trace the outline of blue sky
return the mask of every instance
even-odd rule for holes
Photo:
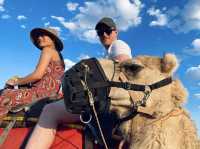
[[[0,49],[1,53],[0,58],[0,88],[3,88],[5,81],[13,75],[23,76],[33,71],[37,62],[40,51],[34,47],[30,40],[29,33],[32,28],[37,27],[51,27],[58,30],[65,46],[63,53],[67,66],[69,67],[83,58],[94,57],[102,57],[104,53],[104,49],[100,44],[94,30],[95,23],[102,17],[107,16],[114,18],[120,31],[119,38],[127,42],[132,49],[132,54],[135,56],[143,54],[161,56],[166,52],[171,52],[176,54],[180,62],[180,66],[176,75],[183,83],[188,90],[189,94],[188,102],[185,106],[191,114],[192,118],[200,131],[200,59],[200,0],[176,0],[172,1],[166,0],[90,0],[87,1],[77,0],[70,1],[66,0],[0,0]]]

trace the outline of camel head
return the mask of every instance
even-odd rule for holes
[[[175,72],[178,67],[178,60],[174,54],[166,53],[162,58],[158,57],[150,56],[138,56],[131,60],[122,63],[117,66],[120,68],[115,68],[115,74],[113,77],[114,69],[113,62],[106,60],[99,60],[109,80],[113,79],[114,81],[118,81],[120,82],[118,73],[123,72],[129,81],[134,84],[146,85],[150,85],[160,81],[169,77],[173,77],[172,82],[169,84],[151,91],[149,98],[147,99],[146,106],[142,108],[144,112],[141,113],[132,120],[125,122],[121,125],[121,129],[122,133],[126,135],[130,134],[131,123],[139,116],[145,118],[142,120],[138,120],[144,122],[138,122],[142,124],[140,125],[145,125],[145,119],[152,117],[158,119],[164,116],[175,108],[179,107],[186,101],[187,97],[187,91],[183,86],[180,80],[173,78],[174,72]],[[144,96],[144,92],[140,91],[131,91],[132,97],[134,98],[130,98],[130,95],[128,91],[120,88],[113,87],[110,92],[111,104],[110,111],[117,113],[118,117],[121,118],[125,117],[133,107],[133,102],[141,101]],[[137,129],[137,124],[134,124],[136,127],[131,129]],[[138,123],[137,119],[134,123]]]
[[[178,60],[174,54],[166,53],[162,58],[153,56],[139,56],[121,63],[106,59],[98,60],[104,73],[102,76],[106,77],[105,81],[111,83],[122,82],[128,82],[140,86],[145,86],[145,90],[126,90],[122,88],[112,87],[103,91],[104,87],[100,88],[99,90],[93,91],[94,99],[99,102],[103,100],[110,101],[103,104],[96,104],[97,112],[100,105],[104,105],[108,109],[109,113],[115,113],[119,119],[122,119],[133,111],[137,114],[127,120],[120,123],[119,129],[130,146],[131,149],[169,149],[173,148],[180,149],[198,149],[193,147],[196,143],[197,137],[195,128],[189,116],[181,106],[187,100],[187,92],[180,80],[173,78],[175,72],[178,67]],[[102,73],[95,71],[89,71],[88,76],[94,77],[96,81],[89,82],[91,86],[91,89],[94,84],[101,85],[96,83],[99,77],[96,77]],[[78,102],[78,107],[85,101],[87,102],[85,95],[85,92],[77,92],[76,96],[71,96],[69,97],[81,98],[83,102]],[[145,94],[148,90],[149,95],[144,105],[134,106],[141,101],[144,101]],[[160,85],[163,80],[171,80],[163,85]],[[77,65],[72,71],[78,70],[82,68]],[[72,89],[65,88],[69,91],[77,91]],[[79,76],[80,72],[72,74]],[[153,85],[156,88],[148,88]],[[122,73],[125,77],[125,80],[121,75]],[[77,83],[76,78],[73,82]],[[84,64],[84,70],[87,68]],[[71,84],[68,80],[66,83]],[[66,105],[71,105],[66,102]],[[68,77],[70,79],[70,72]],[[159,84],[158,86],[154,84]],[[173,79],[166,79],[171,78]],[[100,96],[105,95],[107,96]]]
[[[178,60],[174,54],[166,53],[162,58],[150,56],[139,56],[131,60],[122,63],[117,66],[119,66],[118,71],[122,71],[126,76],[129,81],[134,84],[149,85],[160,81],[164,79],[169,77],[173,77],[174,72],[178,67]],[[152,90],[145,106],[153,111],[154,116],[160,116],[164,115],[169,112],[175,107],[179,106],[186,101],[187,95],[186,89],[183,86],[179,80],[173,80],[172,83],[154,90]],[[128,91],[123,89],[117,88],[112,88],[110,93],[111,101],[111,111],[117,111],[118,115],[121,116],[131,107],[131,100],[138,101],[142,99],[144,95],[144,92],[138,91],[131,91],[133,95],[134,99],[130,99]],[[108,60],[99,60],[108,78],[111,79],[113,76],[114,67],[112,62]],[[119,80],[116,72],[114,79]]]

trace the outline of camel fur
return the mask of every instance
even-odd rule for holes
[[[150,109],[153,113],[145,113],[139,112],[135,117],[130,120],[123,122],[118,129],[122,132],[123,136],[128,143],[129,149],[200,149],[196,128],[193,122],[190,117],[189,113],[183,108],[183,104],[187,101],[187,91],[179,79],[173,79],[172,83],[152,91],[146,105],[145,109]],[[129,81],[129,82],[137,84],[148,85],[152,84],[173,75],[179,64],[175,55],[170,53],[168,53],[163,56],[163,58],[151,56],[139,56],[131,60],[121,63],[114,62],[110,60],[99,60],[109,80],[120,81],[119,76],[120,72],[123,72]],[[132,107],[132,102],[134,102],[142,99],[145,93],[138,91],[131,91],[135,99],[130,98],[128,91],[123,89],[119,88],[112,87],[110,94],[111,101],[110,112],[116,112],[119,117],[124,117]]]

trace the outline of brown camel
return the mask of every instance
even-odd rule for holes
[[[137,115],[131,119],[122,123],[119,128],[128,144],[130,149],[200,149],[197,133],[195,126],[190,117],[189,113],[184,109],[182,105],[186,102],[187,96],[187,92],[179,79],[174,79],[173,77],[173,81],[169,84],[151,91],[145,107],[139,106]],[[114,81],[128,81],[135,84],[149,85],[160,81],[168,77],[172,77],[174,73],[178,66],[178,62],[176,56],[172,54],[168,53],[161,58],[152,56],[139,56],[129,61],[119,64],[118,62],[116,65],[114,79]],[[113,87],[110,92],[111,102],[110,111],[116,112],[119,117],[124,117],[130,110],[133,106],[133,102],[140,101],[144,97],[144,92],[138,91],[129,91],[122,89]],[[101,64],[105,72],[107,77],[111,80],[113,76],[114,70],[114,66],[113,61],[107,60],[100,60],[100,64]],[[120,77],[120,71],[124,74],[126,79],[124,80]]]

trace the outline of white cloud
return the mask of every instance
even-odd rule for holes
[[[3,6],[0,5],[0,11],[2,12],[6,10],[4,9]]]
[[[55,19],[61,22],[64,22],[65,20],[65,18],[63,17],[51,16],[51,18]]]
[[[0,5],[0,10],[1,12],[5,11],[4,7]]]
[[[41,20],[43,20],[43,21],[47,19],[46,17],[42,17]]]
[[[76,30],[77,29],[77,25],[75,23],[71,22],[61,22],[63,26],[72,31]]]
[[[24,25],[19,26],[24,29],[27,27]]]
[[[196,93],[195,95],[194,93],[194,97],[198,99],[200,99],[200,93]]]
[[[186,4],[183,12],[183,19],[185,23],[183,27],[183,30],[186,32],[194,29],[198,29],[199,31],[200,27],[200,1],[198,0],[190,0],[189,2],[188,0],[187,6]]]
[[[184,8],[180,8],[176,6],[177,7],[170,8],[167,12],[166,10],[166,14],[168,18],[168,23],[167,27],[168,27],[174,30],[172,31],[178,32],[182,32],[186,33],[193,30],[200,30],[200,0],[190,0],[185,4]]]
[[[116,0],[115,4],[116,6],[116,8],[115,8],[118,13],[115,13],[117,14],[112,17],[116,18],[114,17],[119,17],[119,19],[116,19],[116,23],[118,24],[119,29],[124,30],[124,31],[128,29],[130,27],[134,26],[138,26],[141,22],[141,17],[139,16],[140,12],[143,7],[143,4],[139,1],[141,0],[131,0],[133,1],[127,0]],[[111,6],[112,8],[112,5]]]
[[[102,0],[96,0],[95,2],[91,1],[84,2],[83,6],[78,8],[79,12],[79,13],[74,16],[71,20],[67,21],[62,17],[53,16],[51,17],[57,20],[66,28],[72,33],[80,39],[83,40],[90,42],[98,42],[98,38],[97,37],[94,29],[96,24],[99,20],[101,18],[107,16],[107,17],[111,17],[113,18],[117,25],[119,30],[125,31],[132,27],[138,26],[141,22],[140,12],[143,7],[143,5],[140,0],[110,0],[106,1]]]
[[[3,5],[4,1],[5,0],[0,0],[0,5]]]
[[[58,33],[60,36],[61,30],[61,28],[56,26],[49,26],[49,28],[55,29]]]
[[[0,5],[3,5],[4,4],[4,0],[0,0]]]
[[[90,56],[86,54],[81,54],[78,58],[78,60],[86,59],[90,58]]]
[[[182,13],[182,11],[178,6],[174,6],[176,7],[173,7],[168,10],[167,10],[166,14],[171,17],[175,17]]]
[[[75,11],[77,8],[79,4],[77,3],[68,2],[66,5],[69,11]]]
[[[27,19],[27,17],[23,15],[19,15],[18,17],[17,15],[17,20],[23,20]]]
[[[11,16],[7,14],[4,14],[0,17],[3,19],[9,19]]]
[[[148,25],[153,26],[166,26],[168,22],[168,19],[166,14],[162,13],[159,9],[156,9],[153,7],[151,8],[146,12],[151,16],[156,17],[156,20],[153,21]],[[164,10],[166,9],[165,7]]]
[[[199,56],[200,54],[200,38],[198,38],[194,40],[193,41],[191,45],[191,48],[188,48],[183,51],[191,55],[195,56]]]
[[[65,70],[67,70],[72,67],[75,63],[76,62],[74,62],[69,59],[64,59],[65,65]]]
[[[192,44],[194,47],[195,48],[200,50],[200,39],[195,39],[192,43]]]
[[[87,41],[89,41],[91,43],[95,43],[96,41],[97,40],[94,41],[95,38],[96,40],[96,31],[94,30],[85,30],[87,31],[83,32],[83,37],[87,39]]]
[[[43,24],[45,25],[43,26],[48,27],[50,24],[50,22],[47,22]]]
[[[71,22],[61,22],[62,25],[66,28],[72,31],[76,30],[77,29],[77,25],[75,23]]]
[[[75,23],[71,22],[66,22],[64,17],[51,16],[51,18],[52,18],[58,21],[66,28],[72,31],[77,29],[77,27]]]
[[[185,33],[189,32],[193,30],[200,30],[200,0],[190,0],[186,2],[183,8],[176,6],[173,7],[168,9],[164,7],[165,8],[161,10],[159,9],[155,9],[154,7],[150,8],[147,12],[150,16],[152,16],[156,17],[156,20],[152,21],[150,24],[150,26],[165,26],[171,29],[175,32],[178,33],[182,32]]]
[[[5,11],[5,9],[3,5],[4,5],[4,0],[0,0],[0,10],[1,12]]]
[[[193,80],[200,80],[200,65],[196,66],[198,67],[191,67],[187,69],[186,74],[188,77],[189,78]]]

